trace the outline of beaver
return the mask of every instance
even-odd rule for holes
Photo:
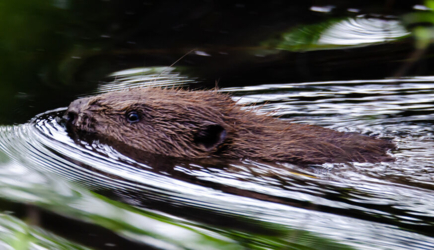
[[[394,160],[386,151],[396,148],[390,141],[352,133],[345,133],[314,125],[291,123],[244,107],[233,101],[230,95],[213,91],[195,91],[176,89],[154,88],[134,88],[126,90],[107,93],[75,100],[69,106],[64,116],[69,126],[75,131],[81,131],[119,142],[137,150],[154,154],[182,158],[196,159],[214,157],[222,158],[255,159],[276,162],[285,162],[297,164],[313,164],[354,162],[381,162]]]

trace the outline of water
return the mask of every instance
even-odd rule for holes
[[[146,164],[127,158],[105,144],[83,142],[79,145],[69,137],[59,118],[64,112],[64,108],[42,114],[28,124],[2,128],[1,144],[8,155],[15,156],[14,165],[26,165],[18,176],[25,175],[36,185],[44,185],[53,175],[79,186],[85,186],[95,191],[104,190],[116,199],[134,205],[160,210],[176,216],[202,221],[208,225],[215,223],[208,217],[214,214],[224,214],[222,221],[234,217],[243,216],[255,221],[274,224],[295,230],[307,231],[319,236],[359,248],[365,249],[380,247],[397,249],[430,248],[434,242],[428,229],[434,222],[431,216],[434,212],[431,205],[434,199],[432,192],[433,147],[430,106],[424,104],[434,93],[427,85],[433,84],[427,78],[419,79],[408,79],[381,81],[316,82],[221,88],[220,92],[230,92],[241,105],[262,105],[260,112],[274,111],[276,116],[296,122],[321,125],[341,131],[355,132],[392,139],[399,149],[391,153],[397,162],[372,164],[368,163],[327,164],[321,166],[301,167],[289,164],[277,164],[263,163],[250,160],[201,165],[194,162],[166,162],[158,165],[153,159]],[[25,187],[20,182],[8,184],[26,191],[18,195],[13,192],[14,200],[34,202],[43,197],[29,197],[25,192],[33,191],[34,186],[27,182]],[[56,204],[87,216],[95,213],[94,205],[76,206],[69,204]],[[187,210],[206,210],[205,216],[193,215]],[[66,190],[67,194],[56,191],[63,199],[77,187],[73,186]],[[33,174],[43,174],[44,178],[29,177],[29,172]],[[122,216],[118,219],[130,226],[128,221]],[[253,230],[248,226],[241,224],[242,230]],[[3,191],[2,197],[13,196]],[[48,203],[57,203],[49,198]]]
[[[427,41],[413,29],[421,21],[415,17],[431,15],[428,7],[419,3],[397,4],[384,12],[383,6],[368,2],[363,6],[346,4],[310,7],[301,3],[237,4],[196,5],[171,3],[167,6],[136,1],[93,3],[83,6],[73,1],[56,1],[50,4],[23,3],[20,8],[6,1],[2,9],[5,20],[15,20],[5,36],[0,38],[0,52],[5,51],[0,67],[0,122],[0,249],[434,249],[433,171],[434,163],[433,117],[434,75],[429,48],[420,47]],[[61,118],[69,102],[78,97],[137,87],[149,86],[178,87],[189,89],[208,89],[217,86],[220,92],[231,94],[240,105],[259,107],[258,112],[291,122],[317,125],[345,132],[353,132],[392,140],[398,147],[389,153],[397,160],[385,163],[349,163],[302,166],[245,159],[200,160],[174,159],[144,154],[137,160],[102,142],[72,136],[65,128]],[[24,28],[30,32],[24,34],[14,31]]]

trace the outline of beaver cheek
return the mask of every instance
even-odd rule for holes
[[[211,124],[200,130],[194,137],[194,143],[205,148],[206,151],[210,151],[216,148],[224,142],[227,136],[227,131],[221,125],[215,124]]]

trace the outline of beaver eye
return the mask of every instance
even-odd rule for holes
[[[140,117],[138,113],[135,111],[130,111],[132,112],[128,112],[126,116],[126,117],[128,121],[128,122],[133,123],[139,122],[140,121]]]

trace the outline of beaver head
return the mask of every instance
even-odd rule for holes
[[[150,88],[136,88],[128,90],[108,93],[72,101],[65,114],[69,124],[75,130],[91,133],[103,138],[113,140],[142,151],[169,156],[187,158],[223,157],[234,158],[255,158],[272,161],[282,161],[296,163],[315,163],[357,161],[365,162],[388,161],[393,159],[386,154],[387,149],[393,148],[393,144],[387,141],[360,135],[340,132],[316,126],[290,123],[264,115],[260,115],[251,110],[244,109],[235,103],[230,96],[213,91],[192,91]]]

